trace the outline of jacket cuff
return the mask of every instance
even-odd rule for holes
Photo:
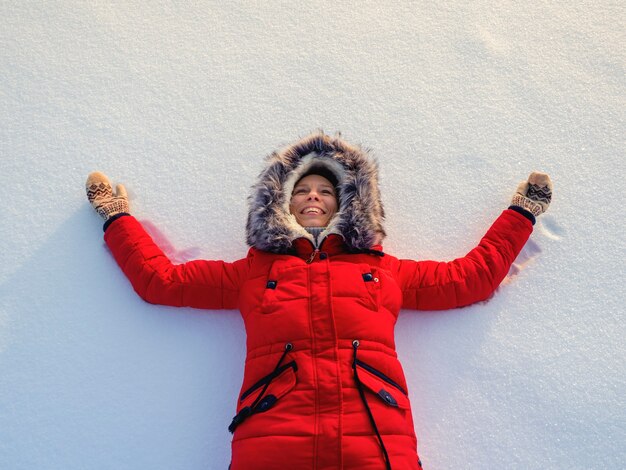
[[[115,215],[106,220],[106,221],[103,226],[103,230],[105,233],[107,229],[111,224],[111,223],[120,218],[126,216],[130,216],[130,214],[125,212],[123,212]]]
[[[525,209],[519,206],[513,205],[512,205],[507,208],[517,212],[525,217],[530,220],[533,225],[535,225],[536,221],[535,217],[532,213]]]

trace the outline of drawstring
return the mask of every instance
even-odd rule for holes
[[[256,411],[255,408],[263,397],[273,378],[275,378],[276,374],[288,352],[293,349],[292,343],[287,343],[282,354],[273,371],[270,375],[271,377],[266,383],[252,404],[243,408],[233,419],[228,428],[231,433],[233,433],[237,426]]]
[[[277,371],[285,357],[287,353],[293,349],[293,345],[291,343],[287,343],[283,352],[280,358],[273,371],[273,375]],[[258,403],[265,393],[271,382],[269,379],[261,391],[257,396],[257,397],[254,401],[250,406],[250,408],[254,408]]]
[[[352,366],[354,374],[354,378],[362,401],[365,407],[371,423],[380,444],[385,460],[386,470],[391,470],[390,460],[386,449],[372,413],[369,407],[363,388],[363,386],[359,378],[357,370],[357,349],[360,343],[357,339],[352,342],[353,350],[353,361]]]

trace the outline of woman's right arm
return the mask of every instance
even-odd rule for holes
[[[552,198],[552,182],[546,173],[532,172],[528,179],[519,184],[510,207],[502,213],[476,247],[465,256],[448,262],[401,260],[395,264],[395,274],[403,293],[403,308],[412,309],[435,310],[455,308],[465,306],[487,299],[503,280],[531,233],[535,218],[547,210]]]
[[[140,297],[150,303],[174,306],[185,306],[208,309],[236,309],[239,289],[246,275],[250,261],[250,257],[234,262],[200,260],[174,265],[156,244],[138,221],[128,213],[128,205],[124,188],[119,185],[115,196],[106,176],[101,173],[92,173],[87,180],[87,192],[90,202],[105,221],[105,240],[118,264]]]

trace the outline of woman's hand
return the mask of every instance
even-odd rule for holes
[[[528,180],[520,183],[512,200],[511,205],[520,207],[530,212],[535,216],[538,216],[547,210],[551,202],[553,185],[548,174],[539,172],[534,172],[529,175]]]
[[[100,172],[94,172],[88,175],[86,183],[86,190],[88,199],[91,204],[99,215],[106,221],[117,214],[124,213],[129,213],[129,206],[128,199],[125,187],[121,184],[117,184],[115,195],[109,180],[107,176]]]

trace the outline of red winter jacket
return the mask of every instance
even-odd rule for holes
[[[359,229],[352,233],[346,228],[329,230],[316,250],[311,236],[277,236],[260,242],[260,237],[273,229],[256,225],[251,214],[248,223],[248,239],[252,246],[246,258],[233,262],[200,260],[174,266],[135,219],[129,215],[113,221],[105,232],[105,241],[138,294],[149,303],[210,309],[240,309],[247,333],[247,354],[243,383],[230,429],[233,433],[231,470],[306,469],[419,469],[417,445],[404,373],[395,353],[394,328],[400,309],[446,309],[464,306],[488,298],[504,277],[532,231],[531,220],[511,209],[504,211],[477,246],[464,257],[448,262],[400,260],[383,252],[380,245],[371,244],[371,237],[385,235],[376,216],[362,224],[357,217],[350,217],[351,226]],[[293,148],[270,156],[270,164],[276,164],[277,156],[284,156],[297,170],[285,171],[281,186],[287,190],[302,167],[302,158],[294,160]],[[333,227],[341,226],[358,191],[351,192],[348,183],[340,187],[341,214]],[[335,158],[340,152],[347,172],[340,175],[344,184],[352,179],[344,146],[337,152],[335,140]],[[253,198],[251,213],[269,205]],[[296,149],[301,158],[310,153],[310,148]],[[259,185],[256,192],[264,192],[268,185]],[[277,221],[266,214],[259,220]],[[285,202],[279,199],[278,215]],[[266,169],[261,179],[272,173]],[[277,249],[269,251],[266,242]]]

